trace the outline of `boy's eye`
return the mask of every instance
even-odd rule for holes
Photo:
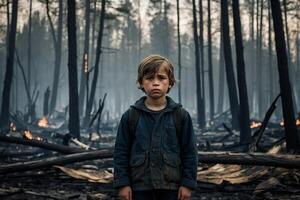
[[[145,78],[146,80],[150,80],[154,78],[154,76],[146,76]]]
[[[167,76],[162,75],[158,75],[158,78],[162,80],[168,79],[167,78]]]

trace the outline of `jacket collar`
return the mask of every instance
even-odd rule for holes
[[[174,100],[173,102],[173,99],[168,96],[166,96],[167,101],[167,105],[165,109],[163,109],[163,112],[169,112],[174,110],[175,108],[183,106],[181,104],[177,103],[176,104]],[[138,100],[136,101],[134,105],[130,106],[139,110],[142,110],[146,112],[150,112],[150,111],[145,105],[145,103],[144,103],[147,97],[145,96],[142,97]]]

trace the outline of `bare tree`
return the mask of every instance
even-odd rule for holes
[[[208,0],[207,2],[208,4],[208,9],[207,7],[208,13],[208,22],[207,20],[208,30],[207,32],[208,36],[208,64],[209,86],[210,107],[210,120],[213,120],[214,112],[215,109],[213,108],[215,107],[214,102],[214,90],[213,77],[213,73],[212,56],[212,41],[211,24],[211,7],[210,2],[212,2]]]
[[[67,26],[68,30],[68,53],[69,51],[68,59],[68,63],[69,85],[69,125],[68,125],[70,133],[75,137],[79,138],[80,136],[79,119],[78,96],[78,92],[77,69],[77,52],[76,29],[76,7],[75,0],[68,0],[68,22]]]
[[[17,24],[18,8],[18,0],[14,0],[12,4],[12,20],[10,25],[10,29],[8,47],[8,51],[6,63],[6,70],[4,83],[2,95],[1,113],[0,118],[0,128],[8,128],[10,120],[9,119],[10,100],[10,96],[12,81],[13,76],[14,58],[15,47],[16,31]]]
[[[50,14],[49,4],[49,0],[46,0],[46,2],[47,16],[50,24],[50,28],[53,41],[54,49],[55,60],[54,61],[54,70],[52,88],[52,93],[50,103],[50,115],[54,110],[56,105],[58,88],[59,82],[59,75],[61,63],[62,45],[62,41],[63,21],[63,0],[59,0],[59,9],[58,22],[57,35],[56,37],[55,31],[52,20]]]
[[[248,96],[246,79],[245,70],[244,54],[243,43],[242,31],[240,17],[239,4],[239,0],[232,0],[233,15],[234,21],[234,26],[236,49],[237,76],[239,93],[240,107],[240,118],[239,116],[240,122],[240,143],[244,144],[246,143],[250,143],[251,141],[251,135],[250,122],[249,111]]]
[[[181,62],[181,48],[180,31],[180,13],[179,0],[175,1],[177,2],[177,8],[176,6],[177,10],[177,35],[178,41],[177,39],[178,49],[178,70],[179,68],[178,76],[179,80],[178,85],[178,100],[180,104],[182,100],[181,99],[181,81],[182,83],[181,76],[181,67],[182,69]]]
[[[85,121],[88,122],[89,120],[89,116],[92,109],[92,107],[94,100],[96,88],[97,83],[98,79],[99,68],[100,58],[102,50],[101,51],[102,42],[104,27],[104,22],[105,12],[106,0],[102,0],[101,7],[101,11],[99,28],[99,32],[97,42],[96,56],[94,73],[92,82],[90,94],[85,114]]]
[[[231,48],[229,30],[228,9],[228,5],[227,0],[222,0],[221,3],[221,10],[223,38],[224,46],[224,51],[225,65],[227,82],[229,95],[230,107],[231,112],[232,116],[232,128],[236,130],[239,130],[239,109],[237,93],[234,74],[232,58],[231,52]]]
[[[287,148],[288,151],[300,151],[300,145],[299,136],[295,122],[294,110],[293,105],[292,94],[289,77],[288,64],[288,59],[286,49],[285,39],[282,18],[282,14],[279,0],[272,0],[271,3],[273,22],[275,36],[275,40],[277,56],[278,67],[280,87],[282,103],[282,108],[286,138]]]
[[[196,5],[195,0],[193,0],[193,30],[195,49],[195,63],[196,81],[196,86],[197,104],[197,122],[199,126],[203,125],[202,119],[203,121],[203,119],[201,115],[202,112],[201,107],[201,98],[202,100],[201,93],[201,87],[200,72],[200,68],[199,49],[199,44],[197,26],[197,18]]]
[[[79,111],[80,115],[82,115],[84,106],[84,101],[85,91],[88,95],[88,91],[86,91],[85,90],[87,83],[88,85],[86,76],[88,72],[86,71],[88,70],[87,68],[89,65],[89,53],[90,27],[90,0],[85,0],[85,27],[84,46],[82,62],[82,67],[80,71],[81,77],[80,83],[79,102]]]

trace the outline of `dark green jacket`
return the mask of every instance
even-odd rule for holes
[[[147,97],[142,97],[132,106],[140,111],[140,116],[135,129],[136,130],[133,136],[129,134],[129,111],[125,112],[122,117],[118,129],[115,146],[114,155],[114,187],[119,188],[125,186],[131,186],[133,190],[166,189],[177,189],[181,186],[185,186],[191,189],[195,189],[197,183],[196,179],[197,175],[197,154],[196,141],[190,116],[187,112],[183,119],[182,132],[179,139],[176,132],[172,111],[181,105],[176,103],[169,97],[167,97],[167,104],[166,108],[162,110],[156,120],[151,111],[145,107],[144,101]]]

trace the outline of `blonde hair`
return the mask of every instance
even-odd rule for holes
[[[171,87],[175,84],[176,80],[174,74],[174,68],[172,63],[166,58],[162,56],[158,55],[150,55],[146,57],[140,62],[140,63],[138,67],[138,73],[137,82],[139,85],[139,89],[143,90],[144,91],[140,86],[142,83],[143,77],[147,75],[153,75],[158,71],[161,66],[164,66],[167,72],[168,78],[169,78],[169,82]],[[168,91],[169,92],[170,88]]]

